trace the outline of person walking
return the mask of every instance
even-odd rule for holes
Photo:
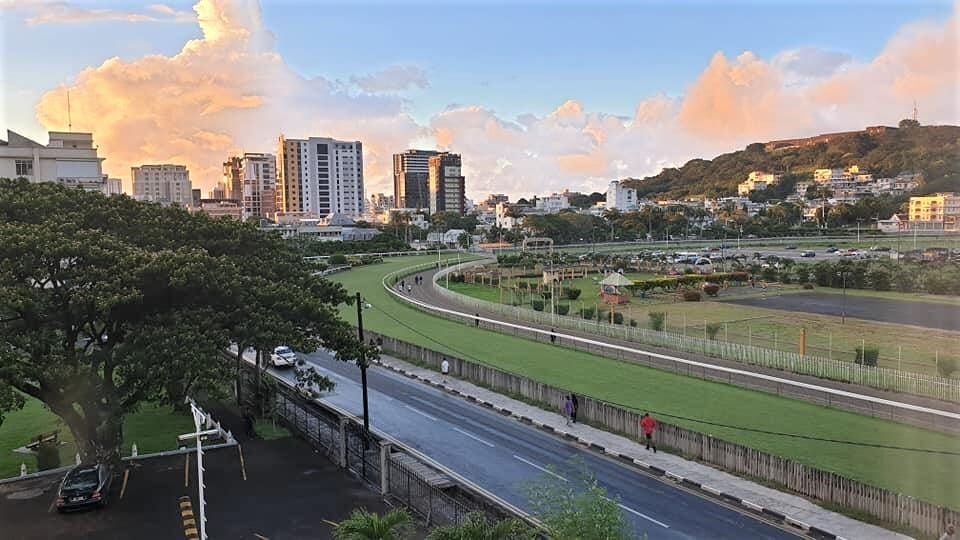
[[[412,285],[407,285],[407,292],[412,294]]]
[[[449,364],[448,359],[444,358],[441,363],[442,382],[446,383],[446,379],[449,373]]]
[[[563,405],[563,411],[565,418],[567,427],[571,425],[573,414],[573,403],[569,395],[565,397]]]
[[[401,280],[401,290],[405,289],[406,287],[406,285],[405,280]]]
[[[640,421],[640,427],[644,435],[647,450],[653,449],[654,453],[657,453],[656,445],[653,439],[653,434],[657,426],[657,423],[655,419],[647,413],[644,413]]]
[[[577,420],[577,415],[579,406],[578,399],[576,394],[571,394],[572,409],[571,418],[573,423],[576,424]]]

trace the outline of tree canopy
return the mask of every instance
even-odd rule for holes
[[[341,286],[312,276],[309,267],[289,244],[248,224],[135,201],[127,197],[107,197],[54,184],[0,179],[0,412],[23,405],[22,393],[40,400],[64,421],[76,440],[81,456],[87,460],[112,460],[118,457],[123,417],[146,401],[178,403],[189,393],[230,379],[233,367],[223,359],[223,351],[232,343],[265,351],[281,344],[309,352],[322,345],[338,351],[342,359],[359,358],[361,347],[348,324],[338,318],[336,306],[349,300]]]

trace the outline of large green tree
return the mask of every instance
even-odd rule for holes
[[[339,351],[343,359],[356,359],[364,346],[356,341],[349,326],[337,317],[336,305],[349,300],[342,287],[312,276],[301,256],[279,237],[258,231],[253,225],[137,202],[127,197],[106,197],[47,183],[38,184],[0,179],[0,412],[22,405],[21,393],[40,400],[70,428],[84,460],[113,460],[118,458],[124,417],[146,401],[181,403],[185,395],[230,379],[239,366],[223,361],[222,352],[232,343],[265,351],[282,343],[307,352],[323,345]],[[329,382],[302,368],[301,379],[327,387]]]

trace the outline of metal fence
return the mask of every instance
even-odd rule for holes
[[[419,453],[397,441],[364,430],[361,421],[324,403],[306,399],[295,390],[281,383],[262,386],[260,401],[267,403],[265,413],[274,415],[279,422],[297,436],[311,444],[315,449],[386,497],[393,499],[424,518],[428,526],[462,524],[469,514],[479,512],[495,520],[513,517],[528,519],[525,515],[486,496],[481,490],[458,479],[454,480],[456,474],[433,463],[427,465]],[[241,382],[246,406],[256,408],[257,383],[256,368],[245,365],[241,372]]]
[[[880,367],[872,367],[845,361],[779,350],[684,335],[676,333],[629,326],[537,311],[476,299],[437,285],[436,290],[443,296],[471,311],[483,311],[497,314],[509,319],[590,333],[606,337],[728,360],[827,379],[955,402],[960,402],[960,380]],[[485,261],[474,261],[442,269],[437,275],[438,279],[448,273]]]
[[[658,444],[695,459],[741,475],[774,482],[804,496],[863,512],[888,523],[910,527],[926,534],[938,535],[946,523],[960,523],[960,512],[800,463],[661,421],[658,425]],[[422,347],[387,336],[370,333],[375,338],[380,338],[384,350],[438,370],[443,359],[449,360],[451,375],[507,395],[516,396],[550,410],[556,410],[570,390],[558,388],[526,377]],[[639,440],[640,413],[599,399],[579,394],[578,417],[590,424]]]

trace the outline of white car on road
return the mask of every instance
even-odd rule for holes
[[[293,350],[286,346],[277,346],[271,355],[271,363],[275,368],[288,367],[292,367],[296,365],[297,361],[297,355]]]

